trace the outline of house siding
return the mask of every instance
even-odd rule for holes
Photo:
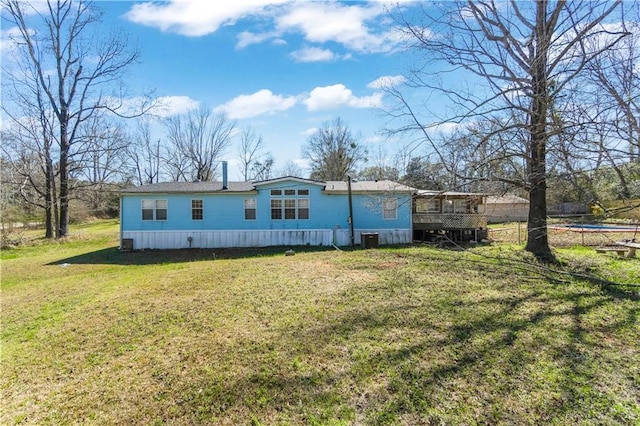
[[[205,248],[226,247],[259,247],[279,245],[346,245],[350,244],[349,207],[347,194],[326,194],[321,185],[285,180],[257,186],[257,190],[244,193],[184,193],[122,194],[121,199],[121,239],[132,239],[134,249]],[[361,232],[378,232],[380,244],[398,244],[411,242],[411,199],[409,193],[381,194],[361,194],[353,194],[353,209],[355,242],[359,244]],[[271,219],[271,189],[307,189],[310,195],[295,198],[309,198],[309,219]],[[143,199],[152,200],[167,200],[167,220],[142,220],[141,204]],[[383,219],[382,200],[389,196],[396,198],[398,207],[396,219]],[[244,200],[249,198],[256,199],[256,220],[244,220]],[[203,200],[204,220],[192,220],[191,203],[194,199]]]

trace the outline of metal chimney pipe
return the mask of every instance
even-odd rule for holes
[[[228,189],[228,165],[227,161],[222,161],[222,189],[224,190]]]

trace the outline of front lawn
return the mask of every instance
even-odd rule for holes
[[[421,246],[347,251],[305,249],[286,257],[283,248],[255,250],[209,250],[121,253],[116,250],[117,225],[75,228],[73,241],[32,245],[2,252],[2,281],[1,424],[480,424],[638,424],[640,420],[640,301],[640,259],[620,259],[579,249],[560,249],[557,254],[565,266],[552,270],[536,264],[517,247],[506,245],[480,247],[462,252]]]

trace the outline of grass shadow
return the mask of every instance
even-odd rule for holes
[[[251,248],[221,248],[199,249],[151,250],[140,250],[128,252],[120,251],[118,246],[107,248],[57,260],[47,265],[78,264],[136,265],[151,265],[173,263],[182,263],[214,260],[219,259],[238,259],[260,257],[268,257],[285,256],[287,250],[291,249],[296,253],[311,253],[337,250],[333,247],[319,246],[282,246]],[[356,250],[351,248],[343,248],[343,250]]]

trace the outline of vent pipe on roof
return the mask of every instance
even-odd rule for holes
[[[228,189],[228,170],[227,161],[222,161],[222,189],[224,190]]]

